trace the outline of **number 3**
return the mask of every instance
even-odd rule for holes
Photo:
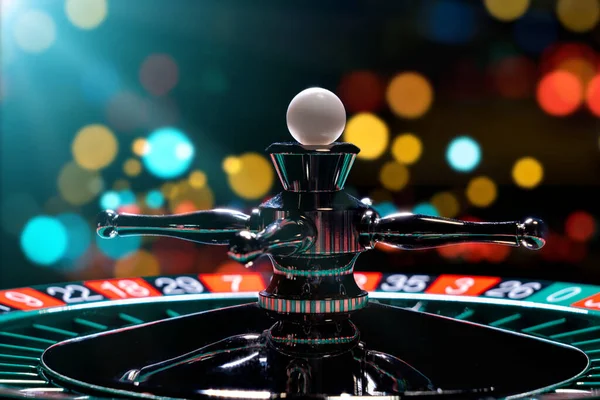
[[[456,289],[451,286],[447,286],[445,290],[446,294],[455,295],[460,295],[466,293],[469,289],[469,288],[473,286],[475,282],[473,278],[467,277],[463,277],[465,278],[460,278],[455,281]]]

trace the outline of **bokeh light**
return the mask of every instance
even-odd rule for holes
[[[34,217],[27,222],[22,232],[20,242],[22,250],[28,259],[34,263],[47,266],[56,263],[66,253],[68,242],[68,236],[67,231],[62,223],[56,218],[42,215]]]
[[[547,113],[554,116],[565,116],[574,112],[583,103],[583,88],[579,79],[570,72],[558,70],[545,75],[540,81],[537,90],[537,100],[541,108]]]
[[[419,159],[422,153],[422,142],[418,137],[409,133],[398,135],[393,141],[391,148],[391,152],[396,161],[405,164],[413,164]]]
[[[89,30],[97,27],[106,19],[108,12],[108,7],[107,0],[66,0],[65,5],[66,14],[70,22],[79,28]]]
[[[114,66],[104,63],[95,63],[82,71],[81,82],[82,92],[87,100],[94,104],[102,105],[109,101],[114,96],[118,93],[121,83],[119,75]]]
[[[74,261],[81,257],[88,249],[92,241],[92,228],[80,215],[72,213],[65,213],[57,216],[57,220],[63,225],[66,230],[67,236],[67,246],[62,256],[65,260]]]
[[[174,128],[162,128],[153,132],[147,139],[149,149],[142,159],[145,167],[152,174],[160,178],[167,179],[178,177],[187,171],[194,157],[194,148],[192,143],[184,133]]]
[[[379,110],[383,104],[385,90],[385,86],[382,80],[376,73],[369,71],[354,71],[343,76],[338,89],[338,94],[346,109],[349,113],[366,112],[373,112]]]
[[[132,151],[135,155],[140,156],[140,157],[145,155],[149,151],[150,147],[146,139],[144,138],[139,138],[135,139],[132,145]]]
[[[394,161],[390,161],[385,163],[382,167],[379,174],[379,179],[382,185],[387,189],[393,191],[399,191],[407,185],[409,181],[409,172],[407,167],[399,163]]]
[[[130,177],[134,177],[139,175],[140,174],[142,170],[142,166],[139,160],[132,158],[126,160],[123,166],[123,170],[126,175]]]
[[[591,80],[587,88],[586,93],[586,103],[588,108],[595,116],[600,117],[600,73]]]
[[[100,199],[100,208],[104,210],[117,210],[121,204],[121,200],[119,194],[115,191],[108,191],[103,193]]]
[[[178,182],[172,192],[169,198],[169,206],[172,212],[177,213],[184,213],[199,210],[204,210],[211,209],[214,204],[214,195],[210,187],[206,185],[201,188],[195,188],[190,185],[188,180],[185,179]]]
[[[118,143],[114,134],[105,126],[96,124],[86,126],[78,132],[72,144],[72,151],[74,159],[80,167],[90,170],[99,170],[109,165],[116,157],[118,150]]]
[[[154,276],[160,274],[160,267],[158,259],[151,253],[145,250],[140,250],[130,254],[116,261],[114,268],[114,276],[117,278],[123,278],[145,276]]]
[[[174,59],[170,56],[166,54],[152,54],[145,59],[140,67],[139,78],[142,85],[149,93],[155,96],[161,96],[165,95],[175,87],[179,79],[179,72],[178,67]]]
[[[433,88],[427,79],[422,74],[415,72],[404,72],[395,76],[391,81],[387,89],[386,96],[389,107],[399,117],[412,119],[422,117],[430,108],[433,101]]]
[[[497,196],[497,186],[489,177],[481,176],[472,179],[469,183],[466,190],[466,196],[470,203],[478,207],[487,207],[495,201]]]
[[[435,207],[441,217],[452,218],[456,216],[460,210],[460,205],[458,200],[456,196],[449,192],[441,192],[436,194],[432,197],[430,201],[431,205]]]
[[[541,53],[550,45],[555,42],[558,36],[558,24],[553,14],[547,11],[538,9],[530,10],[524,16],[516,21],[513,26],[513,34],[515,43],[523,50],[528,53],[536,55]]]
[[[222,166],[223,170],[228,174],[235,174],[239,172],[241,168],[241,162],[239,158],[234,156],[227,156],[223,161]]]
[[[196,170],[189,174],[189,182],[190,186],[196,189],[200,189],[202,188],[206,185],[207,181],[207,177],[205,173],[199,170]]]
[[[118,131],[127,132],[132,132],[146,125],[149,117],[149,110],[148,103],[141,97],[133,92],[123,91],[114,95],[109,101],[106,111],[106,117],[110,126]]]
[[[433,216],[439,216],[439,213],[437,209],[433,205],[429,203],[424,202],[416,205],[415,206],[412,211],[415,214],[419,214]]]
[[[512,99],[516,99],[525,98],[531,95],[534,91],[537,78],[537,65],[530,59],[524,56],[510,56],[502,59],[493,66],[491,70],[491,75],[495,89],[501,96]]]
[[[477,22],[477,12],[475,4],[458,0],[439,0],[435,2],[420,2],[424,7],[421,18],[419,22],[425,36],[429,39],[436,42],[448,44],[461,44],[466,43],[475,37],[478,29]]]
[[[346,125],[346,128],[343,134],[343,140],[354,144],[362,150],[358,153],[357,158],[368,160],[372,160],[381,156],[386,150],[389,140],[389,128],[383,120],[374,114],[368,113],[359,113],[351,117]]]
[[[19,16],[15,23],[14,32],[15,41],[22,50],[32,53],[40,53],[46,50],[53,44],[56,39],[56,26],[54,21],[51,16],[40,10],[28,10]]]
[[[236,173],[228,174],[228,181],[231,188],[236,195],[245,199],[252,200],[259,199],[265,196],[270,190],[274,181],[274,174],[272,166],[266,158],[260,154],[251,152],[240,155],[238,158],[240,163],[240,168]]]
[[[448,146],[446,153],[446,158],[451,167],[452,168],[457,171],[464,172],[468,172],[474,170],[479,165],[481,157],[481,152],[479,144],[472,138],[468,136],[460,136],[453,139]]]
[[[512,171],[512,175],[513,179],[517,185],[523,188],[530,189],[539,185],[543,178],[543,166],[538,160],[532,157],[525,157],[518,160],[514,165]]]
[[[15,235],[19,235],[26,222],[32,217],[40,212],[40,207],[32,195],[25,193],[13,192],[15,193],[9,193],[1,200],[0,209],[1,213],[0,215],[2,228],[9,233]]]
[[[590,240],[595,235],[597,227],[596,226],[596,222],[593,216],[589,213],[585,211],[575,211],[568,216],[565,223],[565,234],[571,239],[577,242],[585,242]]]
[[[130,187],[130,183],[125,179],[117,179],[113,184],[113,185],[112,189],[118,191],[131,188]]]
[[[484,4],[488,12],[495,18],[504,22],[514,21],[524,15],[530,4],[530,0],[485,0]]]
[[[136,204],[136,197],[134,192],[128,189],[127,189],[119,191],[119,195],[120,203],[120,207],[130,205]]]
[[[73,205],[82,205],[88,203],[98,195],[103,189],[104,184],[102,179],[98,172],[82,168],[74,162],[70,162],[63,167],[60,172],[58,178],[58,188],[61,195],[67,202]]]
[[[387,201],[388,202],[384,202],[377,204],[375,204],[371,207],[378,213],[381,218],[386,217],[386,216],[394,214],[398,212],[398,208],[397,207],[394,203]]]
[[[152,252],[158,260],[163,273],[168,274],[175,274],[188,273],[194,271],[194,267],[198,259],[198,248],[196,244],[192,242],[179,240],[166,237],[161,237],[152,244]],[[208,263],[210,260],[201,260]]]
[[[568,30],[579,33],[588,31],[594,28],[600,18],[600,5],[598,0],[558,0],[556,4],[556,12],[561,23]]]
[[[160,190],[152,190],[147,193],[145,200],[147,206],[152,209],[157,209],[163,206],[165,201],[163,194]]]
[[[137,251],[141,246],[142,239],[139,236],[117,237],[110,239],[104,239],[96,235],[96,244],[99,250],[107,257],[115,260],[124,257]]]
[[[570,73],[579,79],[580,82],[585,86],[592,80],[595,75],[597,70],[596,65],[594,65],[592,61],[581,57],[572,57],[561,61],[557,68],[557,69],[565,71]]]

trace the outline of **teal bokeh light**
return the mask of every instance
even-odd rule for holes
[[[472,138],[468,136],[460,136],[451,141],[447,149],[446,158],[451,167],[455,170],[462,172],[467,172],[471,171],[477,167],[481,158],[481,152],[479,144]]]
[[[117,210],[121,203],[121,201],[120,197],[118,193],[114,191],[107,191],[101,196],[100,201],[100,205],[101,209],[104,209]]]
[[[152,174],[160,178],[169,179],[177,177],[183,174],[190,166],[195,153],[193,145],[187,136],[180,131],[174,128],[162,128],[150,134],[147,140],[149,149],[143,157],[143,162],[146,169]]]
[[[84,219],[80,215],[71,213],[67,213],[56,216],[58,220],[62,223],[66,230],[67,234],[67,248],[62,258],[72,261],[76,260],[84,254],[90,246],[92,237],[92,229]]]
[[[394,203],[390,202],[383,202],[376,205],[373,205],[372,208],[378,213],[380,217],[385,217],[392,214],[397,213],[398,209]]]
[[[103,254],[112,259],[117,259],[122,258],[137,251],[141,246],[141,237],[137,236],[123,237],[117,237],[110,239],[104,239],[96,236],[96,245]]]
[[[136,203],[136,197],[132,190],[123,190],[119,192],[120,206],[122,206],[131,205]]]
[[[156,209],[162,207],[164,203],[164,197],[160,190],[151,190],[146,196],[146,202],[147,206],[153,209]]]
[[[419,214],[433,216],[439,216],[439,213],[437,209],[432,205],[428,203],[418,203],[413,209],[413,214]]]
[[[67,250],[68,240],[67,228],[56,218],[42,215],[34,217],[27,222],[21,234],[21,238],[20,242],[22,250],[28,259],[37,264],[48,266],[57,262],[64,256]]]

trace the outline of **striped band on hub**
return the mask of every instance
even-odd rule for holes
[[[368,296],[366,295],[359,297],[345,299],[327,300],[298,300],[280,299],[261,294],[259,294],[258,302],[261,308],[281,313],[316,314],[345,313],[358,310],[364,308],[368,302]]]

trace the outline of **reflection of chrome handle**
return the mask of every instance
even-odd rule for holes
[[[538,250],[545,245],[546,226],[542,220],[531,218],[526,219],[522,222],[471,222],[424,215],[405,213],[394,214],[384,218],[376,218],[373,212],[369,211],[363,219],[363,225],[361,233],[366,246],[371,247],[380,242],[404,249],[411,250],[430,248],[462,243],[489,243],[513,246],[521,246],[533,250]]]
[[[155,216],[148,215],[120,214],[110,210],[102,212],[98,217],[97,232],[103,238],[112,238],[118,236],[137,236],[141,235],[158,236],[168,236],[201,243],[216,244],[227,244],[238,232],[249,229],[250,216],[234,210],[217,209],[184,214]]]
[[[244,263],[249,263],[264,253],[268,253],[273,255],[290,256],[298,254],[310,248],[313,244],[316,238],[317,233],[313,223],[302,217],[287,217],[275,221],[258,233],[254,233],[247,231],[243,231],[239,233],[230,241],[229,252],[229,256],[235,260]]]

